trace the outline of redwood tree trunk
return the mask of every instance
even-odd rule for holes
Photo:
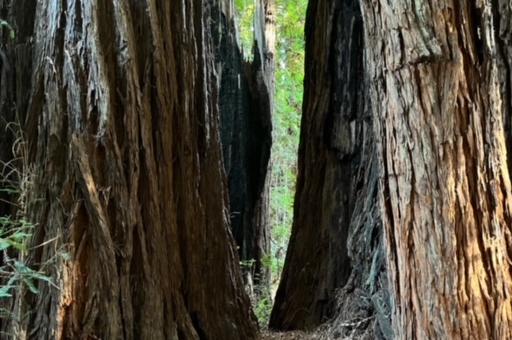
[[[255,38],[254,53],[260,55],[257,60],[262,60],[255,71],[253,89],[258,92],[264,92],[268,93],[260,98],[260,102],[268,102],[268,113],[263,121],[267,130],[263,129],[266,143],[265,146],[269,148],[264,180],[259,198],[256,202],[255,214],[253,220],[255,230],[254,251],[255,265],[254,263],[255,283],[262,285],[264,289],[260,293],[264,295],[268,294],[271,276],[271,271],[269,266],[264,264],[264,257],[270,255],[271,249],[271,233],[269,200],[272,165],[270,158],[270,150],[272,142],[271,133],[272,128],[271,124],[274,111],[275,73],[276,6],[274,0],[258,0],[255,13]],[[260,111],[263,106],[260,103]]]
[[[348,20],[334,20],[340,5],[319,1],[308,8],[307,40],[306,83],[294,225],[287,259],[270,326],[282,329],[306,328],[319,324],[319,316],[329,315],[325,306],[337,284],[328,286],[331,264],[349,257],[352,261],[352,275],[340,293],[337,326],[347,330],[347,310],[359,302],[360,312],[376,313],[374,337],[405,339],[454,338],[509,339],[512,326],[510,261],[512,255],[510,177],[507,165],[506,144],[510,145],[510,132],[504,133],[504,127],[510,129],[511,92],[510,11],[503,1],[483,2],[482,9],[472,4],[449,4],[441,9],[431,2],[413,5],[361,1],[365,25],[366,73],[371,104],[367,111],[374,120],[375,138],[366,133],[362,143],[352,137],[362,123],[336,124],[344,119],[333,106],[332,76],[337,55],[328,46],[342,46],[353,52],[355,38],[348,39],[349,45],[336,45],[332,43],[352,30],[345,29],[333,34],[337,22],[355,25],[357,16],[352,14],[348,2],[342,5]],[[361,160],[350,158],[352,169],[365,169],[365,181],[346,173],[333,182],[329,181],[348,160],[343,156],[352,154],[332,141],[331,136],[356,144],[353,150],[361,150]],[[348,210],[350,224],[337,229],[327,219]],[[382,250],[386,253],[391,293],[387,293]],[[372,151],[364,153],[364,145],[371,147],[374,138],[378,158],[371,158]],[[385,241],[383,247],[378,246],[382,213]],[[344,106],[355,97],[339,91]],[[336,186],[336,182],[350,198],[336,197]],[[358,79],[356,72],[340,83],[346,85]],[[378,193],[381,212],[375,211],[374,194]],[[327,161],[337,152],[341,156],[340,163]],[[374,185],[375,171],[379,173],[379,188]],[[358,69],[350,60],[341,64]],[[326,249],[338,249],[334,258]],[[343,247],[348,234],[348,253]],[[329,120],[331,114],[339,120]],[[348,221],[339,217],[335,221]]]
[[[502,76],[511,70],[500,68],[505,64],[510,65],[510,9],[501,1],[461,2],[394,2],[392,6],[384,1],[362,1],[371,99],[376,112],[375,127],[380,165],[380,200],[382,209],[391,299],[394,339],[512,339],[512,234],[512,197],[502,114],[510,112],[510,72],[505,82]]]
[[[306,19],[306,61],[304,97],[293,227],[283,272],[270,321],[270,327],[283,330],[296,329],[310,329],[333,317],[338,316],[339,324],[372,315],[374,310],[371,300],[382,288],[378,280],[383,269],[383,257],[379,247],[380,239],[380,217],[376,208],[377,188],[377,170],[373,155],[373,143],[370,106],[366,105],[364,90],[363,47],[362,21],[357,0],[334,1],[321,0],[309,3]],[[337,336],[349,336],[354,329],[337,329]],[[360,328],[368,328],[368,321]]]
[[[37,171],[33,183],[28,219],[37,223],[29,262],[53,278],[55,286],[39,283],[40,294],[16,297],[22,301],[20,315],[27,315],[13,331],[34,339],[251,339],[257,337],[257,327],[242,285],[237,256],[229,228],[226,183],[223,173],[218,129],[217,78],[211,40],[211,6],[225,6],[229,2],[179,1],[85,1],[50,2],[41,0],[36,2],[18,1],[12,3],[13,23],[22,31],[34,28],[34,38],[24,35],[26,47],[17,51],[18,61],[32,58],[31,69],[16,69],[17,83],[28,73],[30,81],[16,99],[26,122],[27,139],[31,146],[30,162]],[[35,6],[35,22],[20,20],[22,11]],[[4,331],[13,330],[3,323]],[[70,259],[58,254],[69,253]]]

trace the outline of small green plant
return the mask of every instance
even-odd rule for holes
[[[12,39],[14,39],[16,35],[15,32],[15,30],[13,28],[7,21],[0,19],[0,28],[3,29],[4,27],[8,29],[9,33],[9,37]]]
[[[26,257],[29,242],[36,225],[27,219],[27,206],[28,196],[32,183],[33,173],[28,163],[28,151],[23,133],[19,125],[12,123],[6,123],[6,130],[10,131],[16,138],[12,150],[14,157],[10,162],[0,162],[0,193],[5,198],[1,200],[11,206],[10,213],[0,217],[0,253],[2,258],[0,262],[0,309],[0,319],[6,319],[19,323],[23,316],[19,315],[22,309],[17,306],[8,309],[5,302],[15,294],[23,295],[27,291],[37,295],[38,291],[35,281],[39,280],[52,284],[51,279],[43,273],[27,266]]]
[[[4,28],[7,28],[8,32],[10,38],[13,39],[15,38],[15,32],[11,25],[6,21],[1,19],[0,20],[0,37],[3,37],[3,32]],[[6,55],[4,51],[0,47],[0,59],[3,63],[4,69],[10,71],[11,69],[9,62]]]
[[[263,327],[268,324],[273,304],[272,299],[268,296],[263,296],[253,305],[253,309],[255,314],[258,319],[258,321],[259,325]]]
[[[253,280],[258,283],[259,279],[258,274],[254,272],[254,265],[257,260],[252,259],[248,260],[240,261],[240,267],[247,277],[246,278],[246,289],[252,304],[253,310],[258,320],[258,322],[261,327],[265,327],[268,323],[273,303],[272,297],[270,291],[269,286],[265,283],[253,285]],[[271,256],[271,254],[266,254],[262,259],[262,265],[274,271],[273,266],[275,269],[276,263],[276,259]]]
[[[6,217],[0,217],[0,250],[3,256],[3,264],[0,268],[0,277],[8,281],[0,286],[0,298],[11,297],[14,290],[20,287],[20,284],[24,284],[32,293],[39,293],[33,280],[41,280],[51,282],[49,277],[45,276],[38,272],[26,266],[24,262],[17,259],[22,257],[18,257],[10,256],[10,253],[24,253],[28,250],[26,245],[30,238],[34,225],[24,220],[17,220]]]

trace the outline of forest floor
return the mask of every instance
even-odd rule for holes
[[[302,331],[296,331],[280,332],[267,330],[263,330],[261,334],[262,335],[261,340],[326,340],[339,340],[343,339],[346,340],[353,339],[357,339],[354,337],[333,337],[332,334],[336,334],[336,332],[333,332],[333,325],[330,323],[326,323],[313,330],[308,332]]]
[[[261,328],[261,340],[347,340],[370,340],[376,338],[373,332],[375,320],[375,316],[368,316],[364,315],[353,319],[342,319],[343,315],[338,315],[342,317],[329,320],[314,329],[307,331],[292,331],[282,332]],[[342,306],[347,310],[352,310],[351,307],[355,309],[359,308],[352,305],[350,301]],[[276,286],[272,288],[272,297],[275,297]],[[267,322],[262,322],[263,325],[268,325],[268,319]]]
[[[263,331],[261,340],[300,340],[319,339],[317,340],[323,339],[327,339],[318,332],[314,332],[310,333],[311,332],[295,331],[283,332]]]
[[[367,340],[374,339],[374,338],[371,326],[365,329],[354,329],[348,332],[343,331],[339,326],[343,327],[343,324],[337,324],[331,321],[320,326],[314,330],[309,332],[301,331],[297,331],[279,332],[267,330],[262,330],[261,335],[261,340],[335,340]]]
[[[356,335],[341,337],[343,336],[332,336],[337,332],[332,332],[325,329],[311,332],[296,331],[280,332],[275,332],[266,330],[261,332],[261,340],[367,340],[372,338],[368,334],[362,335]]]

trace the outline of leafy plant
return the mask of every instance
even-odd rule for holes
[[[9,32],[9,37],[12,39],[14,39],[16,35],[15,32],[15,30],[13,28],[7,21],[0,19],[0,29],[7,28]]]
[[[272,157],[273,167],[271,175],[270,201],[272,233],[272,245],[271,250],[275,265],[272,265],[272,284],[277,285],[283,266],[293,219],[293,207],[297,170],[297,163],[303,90],[304,64],[304,29],[307,0],[286,0],[277,3],[277,13],[276,80],[275,105],[273,119],[273,134]]]
[[[32,293],[37,294],[38,290],[33,280],[42,280],[51,283],[50,278],[26,266],[23,261],[24,256],[20,257],[22,260],[20,260],[16,257],[10,256],[11,251],[25,253],[27,249],[26,245],[32,235],[31,232],[35,226],[23,220],[14,220],[4,217],[0,221],[0,247],[3,257],[3,264],[0,268],[0,277],[8,281],[0,286],[0,298],[11,297],[13,290],[19,288],[23,283]]]
[[[14,293],[22,295],[27,291],[37,295],[38,289],[35,281],[42,281],[52,284],[51,279],[40,271],[29,267],[26,263],[26,255],[33,230],[37,226],[27,219],[27,207],[28,195],[32,184],[33,172],[28,163],[28,151],[23,134],[18,124],[8,123],[6,128],[17,137],[12,149],[14,159],[9,162],[0,164],[0,192],[5,194],[12,199],[2,201],[11,205],[11,215],[0,216],[0,252],[2,259],[0,266],[0,303],[12,297]],[[0,318],[8,319],[19,322],[22,317],[18,312],[22,309],[14,307],[14,310],[0,308]]]
[[[253,309],[256,316],[260,325],[267,325],[269,320],[273,304],[272,299],[268,296],[264,296],[258,300],[255,306],[253,306]]]
[[[255,10],[254,0],[235,0],[235,7],[237,12],[236,19],[238,25],[238,29],[237,31],[239,35],[238,37],[240,46],[245,58],[250,59],[252,58],[252,50],[254,38],[253,35],[254,30],[252,25],[253,23],[254,10]]]

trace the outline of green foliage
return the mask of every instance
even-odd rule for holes
[[[293,207],[297,169],[297,160],[303,92],[304,62],[304,29],[307,0],[285,0],[277,3],[276,89],[273,122],[272,170],[270,196],[272,235],[272,256],[275,260],[276,265],[272,267],[273,281],[277,284],[283,265],[293,220]]]
[[[285,0],[277,3],[277,13],[276,82],[275,105],[273,119],[272,174],[271,172],[270,208],[272,232],[272,255],[275,261],[271,264],[273,283],[277,284],[282,269],[293,218],[293,205],[297,168],[297,159],[303,91],[304,59],[304,29],[307,0]],[[254,13],[254,2],[250,0],[236,0],[235,4],[238,14],[240,39],[245,55],[249,55],[253,40],[252,20]]]
[[[3,20],[0,19],[0,33],[4,27],[8,29],[9,33],[9,37],[12,39],[16,38],[15,37],[15,31],[12,27],[7,21]]]
[[[254,312],[256,316],[258,318],[258,322],[260,325],[268,325],[268,321],[269,321],[273,303],[270,297],[268,295],[259,299],[253,307]]]
[[[273,121],[272,166],[270,196],[270,215],[272,231],[271,238],[271,254],[266,254],[263,260],[263,264],[271,269],[272,284],[271,291],[277,286],[284,263],[293,217],[293,207],[297,169],[297,159],[299,140],[303,90],[304,64],[304,31],[307,0],[283,0],[277,2],[276,20],[277,24],[276,68],[275,81],[276,86]],[[240,40],[245,56],[250,55],[253,42],[253,34],[252,23],[254,12],[254,0],[235,0],[235,6],[237,10]],[[259,294],[260,298],[253,303],[255,312],[261,324],[266,324],[272,307],[272,295],[270,291],[265,294]]]
[[[22,214],[18,214],[14,217],[8,216],[4,216],[0,217],[0,249],[3,259],[0,269],[0,276],[3,280],[0,286],[0,299],[12,296],[14,290],[22,290],[26,287],[32,293],[37,294],[38,290],[34,281],[41,280],[51,283],[50,278],[41,273],[30,268],[25,263],[25,255],[27,251],[27,245],[31,237],[35,225],[25,220]],[[1,191],[13,194],[13,188],[11,187],[6,189],[2,187]],[[17,195],[22,196],[22,191],[14,191]],[[0,317],[5,317],[6,315],[0,312]],[[1,182],[6,182],[4,178]],[[9,318],[12,315],[8,314]]]
[[[238,37],[242,52],[247,59],[252,59],[252,50],[254,38],[253,35],[253,20],[255,7],[254,0],[235,0],[235,7],[237,12],[236,19],[238,23],[237,27]]]
[[[5,202],[12,205],[11,215],[0,216],[0,251],[2,258],[0,269],[0,300],[12,297],[14,293],[21,295],[28,291],[34,294],[39,292],[35,281],[42,281],[52,284],[51,279],[40,271],[35,270],[26,265],[26,254],[29,249],[28,245],[33,231],[36,226],[27,219],[27,209],[28,193],[32,184],[32,172],[28,164],[28,151],[19,125],[7,124],[7,128],[18,137],[13,146],[13,153],[15,157],[10,163],[0,163],[0,192],[12,196],[12,201]],[[4,318],[18,321],[22,317],[15,312],[2,308],[0,312],[0,318]]]
[[[254,312],[258,320],[259,325],[262,326],[267,325],[269,320],[273,304],[270,292],[268,286],[262,285],[252,286],[252,279],[251,282],[247,287],[253,309]],[[273,268],[276,264],[276,259],[269,254],[266,254],[262,260],[262,265],[269,268]],[[240,266],[244,272],[244,270],[253,270],[255,261],[254,259],[249,259],[251,260],[240,261]],[[253,272],[249,276],[257,279],[258,274]]]
[[[240,261],[240,267],[243,269],[252,269],[254,264],[256,261],[253,259],[248,260]]]

